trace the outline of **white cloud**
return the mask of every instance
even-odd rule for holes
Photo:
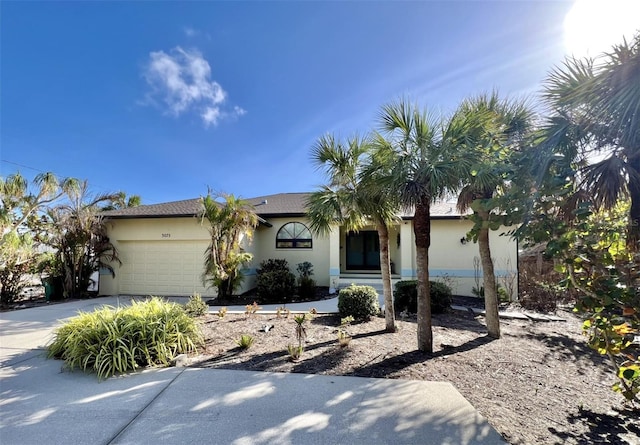
[[[161,51],[151,52],[144,73],[144,77],[151,89],[146,97],[148,103],[152,103],[164,109],[169,114],[177,116],[189,111],[197,112],[206,126],[217,125],[220,119],[229,116],[241,116],[247,112],[236,105],[230,113],[222,110],[227,98],[227,94],[220,84],[211,78],[211,67],[198,50],[184,50],[180,47],[176,47],[168,53]]]
[[[195,29],[190,27],[185,27],[184,30],[185,35],[188,37],[192,37],[196,36],[199,32]]]

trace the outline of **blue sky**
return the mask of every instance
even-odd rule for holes
[[[42,170],[87,180],[95,192],[119,191],[140,195],[146,204],[199,197],[210,188],[246,197],[275,193],[312,190],[325,180],[310,162],[310,149],[316,139],[327,132],[344,137],[374,129],[380,106],[404,96],[439,114],[449,112],[464,98],[497,88],[505,97],[536,96],[546,75],[567,54],[565,18],[574,5],[572,1],[273,2],[4,2],[0,3],[1,73],[0,176],[18,171],[30,178]],[[608,19],[617,34],[624,13]],[[582,18],[575,27],[586,27]]]

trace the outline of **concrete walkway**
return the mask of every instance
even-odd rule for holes
[[[112,297],[66,303],[0,314],[0,441],[3,445],[18,444],[183,444],[387,444],[504,444],[502,438],[449,383],[366,378],[182,368],[151,369],[98,382],[94,375],[62,371],[62,362],[44,359],[44,347],[58,321],[74,315],[79,310],[90,311],[103,304],[116,305],[125,303]]]

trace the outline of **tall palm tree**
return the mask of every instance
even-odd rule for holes
[[[370,141],[366,138],[352,137],[345,142],[337,141],[332,135],[320,137],[312,149],[312,158],[317,167],[323,169],[330,182],[311,194],[307,202],[311,230],[318,234],[327,235],[334,226],[342,226],[348,231],[358,231],[368,224],[373,223],[378,234],[380,247],[380,260],[385,306],[385,323],[387,332],[396,332],[389,252],[389,226],[396,218],[398,208],[392,196],[388,194],[384,188],[373,187],[373,174],[364,174],[370,149]]]
[[[417,277],[417,325],[418,349],[429,353],[433,351],[428,252],[430,244],[431,218],[430,211],[432,202],[458,186],[459,176],[457,170],[462,161],[456,158],[456,151],[452,150],[452,142],[458,142],[458,138],[464,138],[463,121],[452,119],[445,122],[437,120],[405,101],[401,100],[383,107],[380,117],[380,124],[382,135],[376,138],[376,152],[374,157],[381,167],[381,176],[379,180],[395,194],[403,206],[414,211],[413,226],[415,236]]]
[[[252,239],[253,231],[258,224],[258,218],[252,207],[244,200],[228,194],[220,194],[213,196],[210,191],[202,200],[203,209],[200,222],[209,224],[210,244],[205,252],[205,263],[202,278],[204,283],[217,288],[219,297],[223,298],[232,295],[233,292],[242,281],[241,267],[251,261],[253,255],[243,251],[240,244],[244,237],[248,240]]]
[[[579,188],[587,192],[598,208],[612,208],[620,198],[625,198],[631,201],[627,241],[629,247],[635,251],[640,250],[640,87],[640,32],[632,41],[614,46],[611,51],[595,59],[567,59],[562,67],[556,68],[546,81],[544,98],[554,111],[545,128],[546,137],[542,147],[551,156],[561,154],[577,168],[576,177]]]
[[[474,133],[471,138],[473,142],[462,147],[463,156],[472,162],[466,166],[471,168],[460,172],[463,183],[458,199],[457,207],[463,214],[469,209],[473,210],[472,219],[475,223],[471,233],[477,241],[483,270],[483,281],[487,328],[489,335],[494,338],[500,338],[497,286],[489,240],[489,229],[496,229],[504,224],[507,210],[495,197],[504,193],[514,178],[514,168],[511,162],[514,154],[525,139],[532,125],[532,113],[524,102],[501,100],[495,91],[490,95],[483,95],[464,101],[456,112],[477,123],[469,127]]]
[[[67,297],[73,297],[84,296],[91,282],[91,273],[103,268],[114,274],[112,264],[120,262],[116,248],[109,240],[104,223],[101,217],[101,206],[114,200],[116,195],[110,194],[99,194],[95,195],[90,193],[87,181],[82,181],[77,188],[73,188],[67,192],[68,202],[47,210],[48,230],[48,238],[46,242],[55,249],[61,265],[64,279],[64,292]]]

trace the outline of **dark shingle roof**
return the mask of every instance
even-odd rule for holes
[[[110,218],[154,218],[195,216],[202,210],[200,198],[186,200],[128,208],[104,212],[104,216]],[[280,216],[302,216],[306,214],[305,206],[309,193],[282,193],[246,199],[254,206],[257,214],[262,218]],[[431,215],[435,218],[457,218],[461,216],[456,207],[456,203],[452,201],[443,201],[432,204],[431,209]],[[403,218],[412,218],[413,212],[406,212],[401,213]]]
[[[144,205],[116,210],[107,211],[103,213],[104,217],[115,218],[146,218],[169,217],[176,217],[193,216],[201,212],[202,206],[200,198],[149,205]]]
[[[257,214],[263,217],[272,216],[301,216],[306,214],[306,200],[310,193],[282,193],[278,194],[264,196],[247,199],[255,208]]]

